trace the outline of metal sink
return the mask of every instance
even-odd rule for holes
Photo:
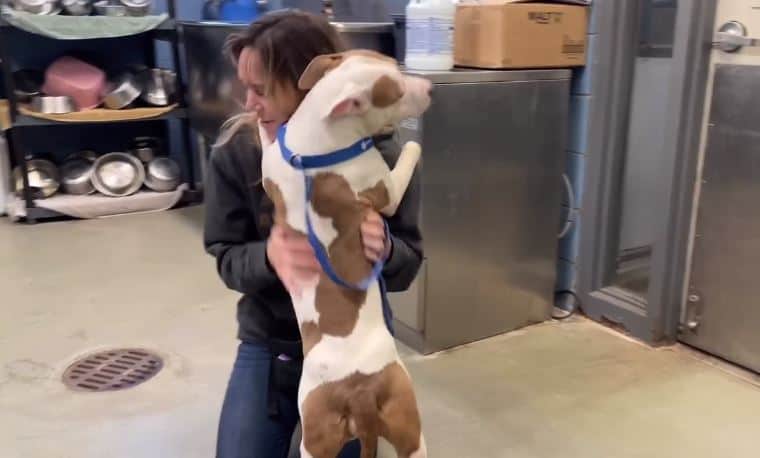
[[[188,88],[187,96],[193,128],[209,140],[214,140],[223,122],[232,115],[241,112],[244,101],[244,91],[237,78],[236,71],[230,60],[223,51],[224,44],[229,34],[245,30],[246,25],[215,22],[182,22],[181,27],[187,52]],[[395,56],[393,29],[393,23],[361,23],[337,22],[333,24],[352,48],[372,49],[390,56]]]

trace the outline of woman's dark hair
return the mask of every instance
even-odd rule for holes
[[[340,35],[324,17],[295,10],[284,10],[265,15],[255,21],[242,33],[231,35],[226,44],[226,48],[236,65],[244,48],[251,48],[257,51],[272,80],[280,84],[288,84],[297,90],[299,78],[311,61],[318,55],[336,53],[346,50]]]
[[[306,92],[298,90],[298,80],[310,62],[319,55],[341,52],[346,49],[343,39],[324,17],[295,10],[282,10],[264,15],[249,25],[245,31],[230,36],[224,47],[236,66],[244,49],[249,48],[257,51],[263,64],[267,69],[270,79],[267,83],[267,92],[274,92],[279,88],[295,89],[299,104]],[[229,119],[222,127],[216,146],[225,145],[243,127],[256,128],[256,118],[252,113],[243,112]]]

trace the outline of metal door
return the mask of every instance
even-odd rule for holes
[[[751,37],[760,38],[760,0],[723,0],[718,3],[715,27],[716,36],[707,88],[705,117],[702,128],[702,174],[697,194],[698,200],[690,278],[683,319],[682,341],[760,373],[760,73],[760,49]]]

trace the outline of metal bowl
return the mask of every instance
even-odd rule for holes
[[[93,9],[92,0],[61,0],[63,7],[68,14],[76,16],[86,16],[90,14]]]
[[[43,15],[49,14],[56,8],[57,0],[13,0],[14,9],[32,14]]]
[[[41,95],[41,88],[44,82],[44,75],[41,71],[29,69],[24,69],[13,72],[13,77],[15,88],[14,94],[19,102],[26,103],[30,102],[33,97]]]
[[[152,0],[120,0],[120,3],[126,7],[128,17],[129,16],[145,16],[149,14],[151,9],[152,4]]]
[[[174,160],[166,157],[160,157],[151,161],[147,166],[145,184],[150,189],[159,192],[168,192],[173,191],[179,186],[181,178],[181,174],[179,166]]]
[[[138,85],[134,76],[128,73],[122,75],[113,83],[109,85],[108,91],[104,96],[103,102],[106,107],[112,109],[122,109],[127,107],[135,101],[140,95],[142,91]]]
[[[65,158],[64,162],[75,159],[84,159],[92,163],[96,161],[98,156],[96,152],[91,150],[84,150],[76,152],[70,154]]]
[[[91,181],[92,172],[94,167],[92,162],[83,158],[74,158],[64,162],[61,167],[61,181],[64,191],[70,194],[79,195],[84,195],[92,193],[96,190]]]
[[[129,154],[121,152],[113,152],[100,157],[94,164],[94,169],[92,175],[92,182],[96,190],[107,196],[117,197],[128,196],[138,191],[145,181],[145,170],[143,164],[135,157]]]
[[[172,103],[175,99],[177,82],[176,81],[176,72],[166,69],[155,68],[145,71],[142,76],[145,89],[141,97],[146,102],[155,106],[166,106]]]
[[[127,9],[124,5],[111,3],[109,0],[101,0],[94,3],[94,8],[97,14],[105,16],[122,17],[127,15]]]
[[[32,109],[37,112],[48,114],[64,114],[73,112],[77,110],[76,104],[72,98],[67,96],[36,96],[32,98]]]
[[[136,137],[132,143],[129,152],[140,159],[144,163],[148,163],[161,154],[161,143],[159,139],[155,137]]]
[[[34,199],[41,199],[49,197],[55,194],[60,187],[60,177],[58,169],[53,162],[42,159],[32,159],[27,161],[27,171],[28,183]],[[23,196],[23,175],[22,166],[17,166],[13,172],[13,178],[14,190],[19,197]]]

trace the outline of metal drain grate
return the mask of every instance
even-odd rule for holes
[[[157,355],[148,351],[139,349],[115,349],[96,353],[83,357],[67,368],[63,375],[63,383],[73,390],[94,392],[119,390],[133,387],[150,379],[163,368],[163,360]]]

